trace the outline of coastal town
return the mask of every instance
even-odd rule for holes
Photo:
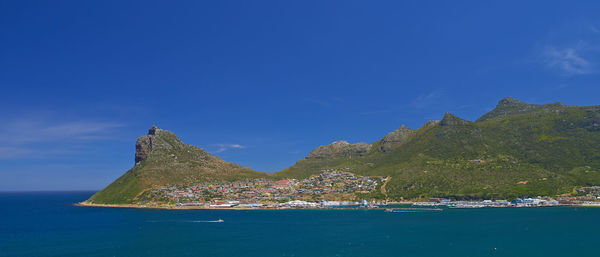
[[[383,200],[364,201],[361,197],[380,190],[389,177],[373,177],[357,175],[348,171],[329,169],[304,179],[282,179],[278,180],[260,179],[252,179],[240,181],[205,183],[185,186],[177,185],[162,187],[150,190],[142,198],[139,204],[149,206],[168,205],[177,208],[236,209],[271,209],[294,208],[387,208],[394,205],[411,204],[416,208],[438,208],[443,207],[453,209],[492,208],[530,207],[542,207],[568,205],[589,206],[600,206],[600,186],[584,187],[576,189],[577,194],[573,196],[551,197],[526,197],[507,200],[485,200],[471,201],[437,198],[432,198],[428,201],[414,202],[390,202]]]
[[[600,207],[600,186],[593,186],[589,187],[584,187],[576,189],[577,194],[574,196],[562,196],[554,198],[545,196],[545,197],[540,196],[533,198],[529,197],[523,198],[517,198],[509,201],[507,200],[492,200],[470,201],[453,201],[449,199],[433,198],[426,202],[418,202],[412,203],[413,206],[432,207],[445,206],[452,209],[493,208],[509,208],[513,207],[517,208],[526,207],[540,207],[563,206],[581,206]]]
[[[184,186],[175,185],[151,190],[144,198],[150,200],[171,203],[179,207],[193,206],[211,208],[229,208],[233,207],[244,208],[277,207],[285,206],[296,207],[337,206],[359,204],[357,194],[367,194],[377,190],[379,185],[388,178],[382,177],[371,177],[357,175],[347,171],[335,170],[324,170],[317,174],[305,179],[284,179],[278,180],[258,179],[230,182],[218,182]]]

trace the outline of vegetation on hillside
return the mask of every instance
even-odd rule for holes
[[[360,175],[392,177],[385,187],[385,193],[376,193],[368,197],[398,200],[437,197],[464,199],[503,199],[523,196],[556,195],[573,192],[574,187],[600,185],[600,106],[578,107],[558,103],[545,105],[532,105],[510,98],[500,100],[497,107],[474,122],[464,120],[449,113],[445,114],[442,120],[429,122],[415,130],[403,126],[373,144],[350,144],[344,141],[339,141],[327,146],[318,147],[305,158],[285,170],[271,174],[259,172],[224,161],[197,147],[182,143],[173,133],[153,127],[147,135],[140,137],[136,145],[136,166],[103,190],[94,195],[89,201],[95,203],[134,203],[145,190],[167,185],[187,185],[209,181],[231,181],[255,178],[305,178],[327,169],[344,169]]]
[[[387,186],[388,197],[392,199],[409,199],[434,197],[469,198],[509,198],[521,196],[554,195],[572,192],[574,187],[600,184],[600,107],[578,107],[559,104],[525,106],[528,104],[509,98],[500,101],[498,107],[476,122],[467,121],[447,113],[439,123],[430,122],[414,132],[400,144],[384,152],[373,146],[367,155],[324,159],[308,158],[299,161],[294,165],[276,174],[281,177],[303,177],[327,168],[348,168],[360,174],[375,176],[392,176],[391,180]]]

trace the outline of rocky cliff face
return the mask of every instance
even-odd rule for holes
[[[181,148],[183,147],[183,143],[179,140],[175,134],[169,131],[160,129],[156,126],[154,126],[149,129],[148,134],[143,136],[139,137],[136,143],[135,165],[139,165],[142,161],[146,160],[151,153],[155,150],[168,150],[176,147]]]

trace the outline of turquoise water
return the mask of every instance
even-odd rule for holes
[[[598,234],[600,230],[600,208],[571,208],[567,207],[507,209],[446,210],[442,212],[418,212],[386,213],[381,210],[286,210],[264,211],[177,211],[76,207],[69,204],[89,198],[91,192],[64,193],[0,193],[0,256],[248,256],[361,256],[565,256],[596,256],[598,252]],[[223,218],[224,223],[204,222]]]

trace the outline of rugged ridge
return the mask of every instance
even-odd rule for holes
[[[557,103],[539,105],[535,104],[530,104],[516,99],[512,97],[505,97],[498,102],[496,108],[480,117],[476,122],[480,122],[485,121],[496,118],[506,117],[511,115],[527,113],[539,111],[543,111],[547,112],[560,110],[567,107],[566,105],[560,102],[555,102]]]
[[[421,128],[413,129],[403,126],[389,133],[376,142],[351,144],[345,141],[336,141],[331,144],[317,147],[305,157],[286,169],[272,174],[261,173],[220,159],[197,147],[185,144],[171,132],[154,127],[136,141],[135,166],[110,185],[90,198],[87,202],[113,204],[134,203],[141,193],[155,187],[169,185],[186,185],[207,181],[232,181],[253,178],[305,178],[326,169],[341,169],[361,175],[388,177],[385,189],[369,197],[396,200],[436,197],[500,199],[527,196],[571,194],[577,187],[600,185],[600,106],[567,106],[561,103],[538,105],[530,104],[508,97],[499,101],[497,107],[474,122],[463,119],[448,112],[438,121],[428,121]]]
[[[274,175],[281,177],[305,177],[324,169],[347,169],[363,175],[392,177],[386,187],[386,196],[377,196],[394,199],[432,197],[481,198],[505,198],[527,196],[569,194],[578,186],[600,185],[600,106],[583,107],[569,106],[559,103],[539,105],[529,104],[509,97],[500,100],[497,107],[473,123],[447,112],[440,121],[429,121],[416,131],[403,127],[372,144],[372,150],[364,154],[351,156],[331,155],[320,158],[306,158]]]

